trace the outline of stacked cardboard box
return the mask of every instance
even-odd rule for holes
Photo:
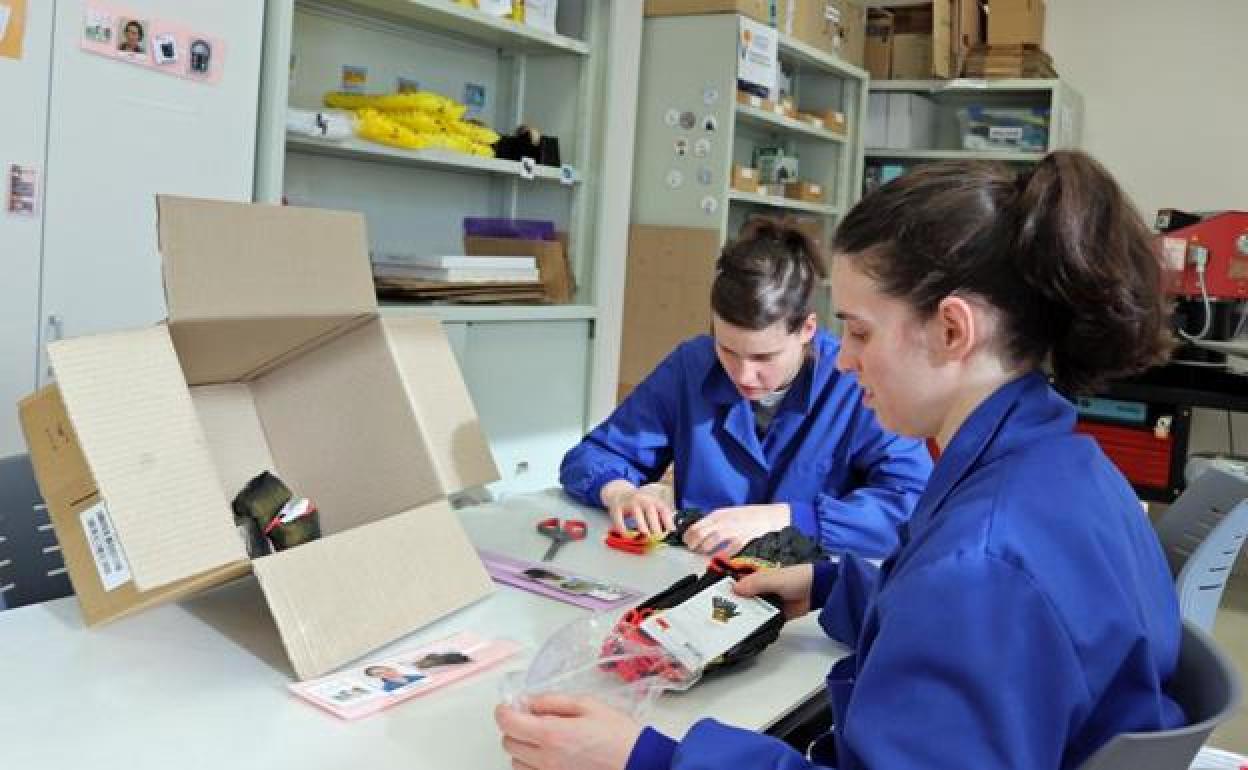
[[[929,4],[873,8],[867,21],[865,61],[869,72],[875,79],[920,79],[953,77],[960,69],[962,60],[970,46],[981,42],[979,9],[976,0],[935,0]]]
[[[1056,78],[1057,74],[1053,66],[1051,57],[1037,45],[1031,44],[976,45],[968,56],[962,73],[963,77],[978,78]]]

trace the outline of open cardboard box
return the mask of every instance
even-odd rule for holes
[[[298,679],[319,676],[490,593],[491,582],[446,500],[447,493],[497,479],[497,472],[455,360],[437,320],[381,320],[373,293],[363,217],[352,213],[159,197],[157,206],[169,321],[153,328],[64,340],[48,346],[56,381],[21,402],[20,413],[35,471],[88,625],[191,595],[254,571]],[[268,469],[320,509],[323,538],[249,562],[229,504],[248,479]]]

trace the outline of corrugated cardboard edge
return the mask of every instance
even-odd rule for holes
[[[439,501],[276,554],[252,562],[298,680],[303,680],[321,675],[488,595],[494,587],[455,515],[444,499]]]
[[[245,559],[245,551],[233,524],[231,512],[166,327],[158,326],[146,329],[53,342],[47,350],[67,414],[100,495],[108,507],[137,589],[146,592]]]
[[[111,591],[104,590],[79,519],[79,513],[100,501],[96,485],[56,385],[49,385],[19,402],[19,412],[37,482],[48,511],[76,597],[88,626],[116,619],[143,609],[197,593],[202,590],[237,578],[250,572],[250,563],[240,561],[149,591],[139,591],[132,581]]]
[[[498,480],[499,473],[454,354],[438,319],[384,319],[382,323],[387,340],[432,455],[442,487],[449,494],[470,487]]]

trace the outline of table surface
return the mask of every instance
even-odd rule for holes
[[[520,641],[524,650],[512,660],[461,682],[354,722],[340,721],[290,694],[293,675],[255,579],[248,577],[186,601],[160,607],[105,625],[86,629],[75,601],[69,598],[0,613],[0,670],[6,695],[0,709],[0,751],[6,766],[37,768],[274,768],[508,768],[491,715],[506,672],[524,669],[551,632],[588,611],[500,584],[492,595],[365,657],[374,660],[392,651],[466,631]],[[752,729],[766,729],[821,690],[828,667],[846,651],[823,634],[812,616],[788,624],[776,643],[743,668],[705,680],[686,693],[662,695],[646,720],[676,737],[706,715]],[[605,515],[577,506],[556,491],[463,509],[460,519],[477,547],[537,561],[550,543],[533,528],[539,517],[578,515],[590,522],[588,539],[563,546],[555,565],[652,593],[704,568],[705,559],[678,548],[663,548],[645,557],[617,552],[604,547]]]

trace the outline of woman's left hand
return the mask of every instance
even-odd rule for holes
[[[750,541],[766,533],[782,529],[791,523],[790,508],[786,503],[774,504],[750,505],[721,508],[705,516],[688,528],[682,540],[691,551],[725,557],[735,556]]]
[[[503,735],[503,748],[512,759],[512,767],[518,770],[623,770],[643,727],[626,714],[588,697],[553,695],[542,695],[531,699],[529,713],[504,705],[496,706],[495,719]]]

